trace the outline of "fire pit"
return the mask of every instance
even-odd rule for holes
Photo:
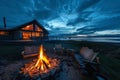
[[[43,50],[43,45],[41,45],[40,47],[39,56],[38,54],[38,59],[34,59],[34,60],[26,64],[25,65],[23,68],[21,68],[20,74],[27,75],[32,78],[36,77],[35,76],[39,77],[38,76],[42,77],[51,75],[52,74],[53,76],[53,72],[55,72],[57,68],[58,70],[58,68],[60,61],[57,59],[53,58],[49,58]]]
[[[44,52],[43,47],[41,44],[39,54],[37,59],[33,59],[27,62],[27,64],[26,64],[21,68],[19,72],[16,76],[16,77],[11,80],[80,80],[80,75],[78,66],[75,61],[72,55],[65,56],[67,55],[60,56],[56,54],[48,54],[53,57],[55,58],[51,58],[47,56],[46,52]],[[49,52],[49,53],[53,53],[51,52],[53,51]],[[71,53],[70,51],[69,53]],[[25,59],[24,61],[26,61]]]

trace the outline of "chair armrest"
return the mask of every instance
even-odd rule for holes
[[[88,63],[92,65],[100,65],[100,63],[88,61],[89,60],[85,60],[82,62],[87,63]]]

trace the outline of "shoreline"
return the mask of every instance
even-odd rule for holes
[[[18,41],[14,40],[16,41],[11,40],[13,41],[5,40],[7,41],[0,41],[0,45],[2,46],[7,45],[5,46],[10,45],[17,45],[15,46],[20,45],[20,46],[29,45],[38,45],[48,43],[54,43],[55,44],[60,43],[64,42],[62,43],[67,42],[75,42],[76,44],[76,42],[80,43],[84,42],[85,43],[91,43],[98,44],[96,43],[101,44],[109,45],[113,46],[120,47],[120,43],[108,42],[102,42],[92,41],[80,40],[82,41],[78,40],[50,40],[44,41],[30,40],[25,41],[27,40],[23,40],[19,41],[18,39]]]

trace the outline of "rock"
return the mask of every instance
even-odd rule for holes
[[[7,65],[9,62],[10,61],[4,60],[0,60],[0,64],[3,65]]]
[[[0,66],[0,74],[1,76],[4,72],[5,67],[4,66]]]
[[[41,78],[36,79],[39,80],[41,80]]]
[[[0,75],[0,80],[2,80],[2,77]]]

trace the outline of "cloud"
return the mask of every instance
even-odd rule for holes
[[[78,12],[81,11],[82,11],[97,3],[101,0],[83,0],[85,1],[81,0],[83,1],[81,2],[79,7],[78,8]]]
[[[7,24],[8,27],[11,28],[29,21],[36,19],[51,33],[49,34],[72,34],[79,35],[83,34],[87,35],[91,34],[100,35],[102,32],[107,34],[115,34],[115,31],[118,32],[120,29],[120,8],[119,10],[120,4],[119,6],[120,0],[115,0],[117,1],[111,0],[9,0],[11,1],[4,0],[0,0],[0,28],[4,27],[3,26],[3,16],[6,16]],[[114,30],[113,32],[110,30]],[[119,30],[117,31],[115,30]]]
[[[97,31],[93,33],[96,35],[111,35],[120,34],[120,30],[105,30],[103,31]]]

